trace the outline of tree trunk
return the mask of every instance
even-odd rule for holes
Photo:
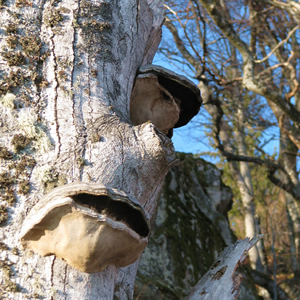
[[[290,128],[290,124],[283,115],[279,117],[281,139],[280,140],[280,157],[281,157],[286,170],[289,175],[290,179],[295,185],[298,189],[300,188],[299,183],[297,171],[297,152],[298,150],[296,146],[289,138],[286,133]],[[288,222],[293,224],[293,228],[292,230],[294,239],[293,243],[291,241],[291,252],[293,252],[293,245],[295,246],[295,252],[293,253],[291,258],[292,268],[296,276],[300,276],[300,258],[299,254],[300,244],[300,223],[299,210],[296,208],[299,207],[299,202],[291,196],[293,195],[286,194],[285,199],[287,208],[288,218]],[[282,173],[283,181],[284,181],[288,178]]]
[[[245,227],[245,235],[251,238],[255,237],[258,233],[256,231],[255,209],[254,198],[254,193],[249,165],[247,162],[239,162],[239,174],[235,176],[238,178],[238,184],[241,195],[243,205],[244,213],[245,221],[244,219]],[[237,129],[235,130],[235,134],[237,143],[238,153],[241,155],[247,156],[247,153],[244,140],[245,133],[243,131],[243,125],[245,122],[243,111],[241,107],[239,107],[237,111],[237,121],[238,119]],[[261,241],[259,245],[256,244],[249,252],[249,256],[251,265],[253,269],[258,270],[264,272],[260,255],[264,252],[259,250],[260,247],[262,249]],[[238,106],[241,106],[239,103]]]
[[[24,220],[34,205],[54,187],[74,182],[99,183],[125,193],[126,197],[136,199],[151,221],[156,214],[157,200],[165,174],[175,158],[173,144],[149,122],[135,127],[130,122],[129,112],[131,91],[138,68],[143,65],[151,62],[160,40],[163,17],[163,9],[160,1],[143,0],[109,1],[78,1],[74,0],[52,1],[35,0],[31,2],[24,1],[6,2],[1,11],[1,46],[2,50],[1,63],[0,105],[1,115],[0,139],[1,145],[1,226],[1,259],[2,273],[0,290],[4,299],[32,299],[36,298],[53,299],[132,299],[134,282],[139,261],[122,268],[110,265],[100,273],[89,274],[78,271],[54,256],[43,257],[20,247],[19,234]]]
[[[286,208],[288,220],[288,224],[290,241],[291,257],[291,261],[292,269],[295,275],[295,277],[299,277],[300,271],[300,261],[299,257],[300,257],[299,253],[300,249],[300,218],[297,212],[297,210],[295,206],[295,201],[292,197],[292,196],[287,193],[285,193],[286,204]]]
[[[238,184],[242,200],[245,218],[245,236],[252,238],[259,234],[256,230],[257,226],[255,218],[255,207],[253,202],[254,194],[251,175],[249,165],[247,162],[236,162],[230,161],[229,164]],[[237,127],[234,133],[236,137],[237,148],[240,155],[247,156],[244,139],[243,125],[245,123],[243,111],[240,107],[236,113]],[[265,271],[261,261],[265,261],[263,253],[263,245],[260,239],[249,252],[249,256],[252,268],[256,269],[262,272]],[[205,108],[215,121],[218,116],[218,112],[216,106],[210,104],[212,96],[207,86],[204,82],[200,81],[198,85],[201,91],[202,96],[204,100]],[[220,131],[219,135],[226,151],[233,152],[232,146],[226,130],[228,130],[227,126],[222,120],[220,124],[216,124],[214,127],[220,126]],[[238,99],[240,91],[236,90],[236,98]],[[237,105],[241,106],[238,102]],[[218,131],[215,128],[214,131]]]

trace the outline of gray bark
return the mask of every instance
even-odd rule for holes
[[[151,123],[133,127],[129,117],[130,95],[136,72],[140,66],[151,62],[160,40],[163,17],[163,9],[160,1],[98,1],[94,2],[66,0],[59,2],[37,0],[30,3],[20,1],[16,3],[7,2],[1,13],[1,47],[14,55],[20,51],[26,58],[17,62],[1,56],[1,125],[0,143],[13,155],[12,159],[1,159],[2,208],[8,211],[9,218],[1,229],[0,235],[2,243],[1,260],[11,271],[1,277],[1,292],[5,299],[32,299],[40,297],[47,299],[132,299],[133,288],[138,262],[122,269],[111,265],[101,273],[89,274],[80,272],[53,256],[43,258],[29,250],[21,249],[19,241],[19,232],[25,217],[42,196],[56,186],[78,181],[100,183],[123,191],[138,201],[151,218],[155,215],[158,195],[165,175],[174,158],[174,149],[170,139],[156,130]],[[42,47],[36,51],[22,44],[22,37],[32,37],[29,46],[36,40]],[[36,165],[20,167],[21,158],[35,159]],[[10,205],[6,200],[9,192],[17,193],[16,205]],[[26,179],[30,185],[30,193],[21,192],[22,182]],[[28,144],[19,146],[16,134],[24,136]],[[17,48],[13,50],[7,41],[17,39]],[[12,72],[16,72],[23,81],[18,83]],[[30,103],[26,108],[23,101],[25,95]],[[14,178],[13,182],[2,179],[6,176]],[[42,53],[47,53],[41,61]]]

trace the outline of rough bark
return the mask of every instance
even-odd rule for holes
[[[158,195],[165,175],[174,158],[174,148],[169,138],[157,131],[151,123],[133,127],[129,117],[130,95],[135,76],[140,66],[151,62],[160,40],[163,11],[160,1],[98,1],[94,2],[66,0],[61,2],[36,0],[32,2],[20,1],[14,3],[7,1],[1,12],[1,46],[4,50],[1,57],[1,132],[0,137],[1,147],[11,155],[1,156],[1,226],[1,263],[2,267],[1,292],[6,299],[19,299],[43,297],[47,299],[131,299],[138,262],[122,269],[111,265],[102,273],[88,274],[77,271],[55,256],[42,257],[19,247],[19,232],[26,215],[41,197],[56,186],[78,181],[100,183],[123,191],[138,201],[150,217],[155,216]],[[16,198],[16,204],[8,200],[10,195]]]
[[[20,248],[19,233],[25,218],[41,198],[55,187],[74,182],[100,183],[125,193],[140,203],[149,219],[153,221],[157,208],[157,201],[164,177],[175,158],[174,148],[170,139],[149,122],[136,126],[132,125],[129,112],[131,91],[138,68],[151,62],[160,40],[163,12],[161,1],[141,0],[116,0],[109,2],[99,1],[91,2],[83,0],[43,1],[36,0],[31,2],[20,0],[13,3],[1,1],[1,80],[0,84],[1,108],[1,167],[1,239],[1,297],[8,299],[42,298],[47,299],[132,299],[138,261],[126,267],[121,268],[111,265],[99,273],[89,274],[78,271],[54,256],[43,258],[29,250]],[[229,267],[234,269],[239,258]]]

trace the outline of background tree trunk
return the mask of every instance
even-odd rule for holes
[[[42,196],[57,186],[77,181],[101,183],[120,190],[137,199],[151,218],[155,215],[158,196],[165,174],[175,158],[173,146],[169,139],[157,131],[151,123],[133,127],[129,118],[129,104],[132,86],[139,67],[151,62],[160,41],[163,11],[160,1],[143,0],[109,1],[35,1],[2,2],[1,19],[1,80],[0,84],[1,100],[0,138],[1,150],[0,174],[1,202],[1,259],[2,273],[0,290],[4,299],[32,299],[36,298],[53,299],[132,299],[134,283],[138,262],[122,269],[111,265],[101,273],[89,274],[79,272],[54,256],[44,258],[20,247],[19,232],[25,217]]]
[[[288,223],[290,231],[289,235],[290,235],[291,252],[291,256],[292,268],[295,274],[299,274],[300,270],[299,256],[300,236],[300,218],[297,211],[295,204],[295,202],[291,195],[285,193],[286,204],[286,208],[288,219]]]
[[[257,226],[255,218],[254,189],[253,188],[252,181],[249,164],[246,162],[239,162],[239,170],[236,171],[240,174],[236,175],[239,188],[242,200],[244,212],[245,232],[245,236],[250,237],[254,237],[260,233],[256,232]],[[247,156],[247,153],[244,138],[245,135],[243,125],[245,122],[245,117],[242,109],[240,104],[237,104],[239,107],[237,111],[237,127],[235,131],[235,135],[237,143],[237,147],[239,155]],[[259,271],[264,272],[263,267],[261,259],[259,249],[257,248],[261,245],[255,245],[249,252],[249,256],[252,268]]]

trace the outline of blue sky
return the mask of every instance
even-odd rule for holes
[[[174,129],[174,133],[172,139],[176,151],[196,154],[200,154],[200,156],[210,162],[215,163],[220,160],[207,153],[214,151],[210,145],[209,147],[209,141],[205,134],[205,128],[201,123],[205,122],[205,118],[209,116],[208,115],[202,106],[198,115],[193,118],[187,125],[180,128]],[[157,53],[153,61],[153,64],[159,65],[171,70],[178,74],[183,75],[187,77],[187,74],[177,68],[173,65],[161,54]],[[264,149],[267,153],[271,155],[279,150],[279,140],[275,138],[274,141],[270,142]],[[269,133],[267,130],[261,141],[262,144],[264,140],[268,140],[272,135],[279,136],[278,128],[272,128]],[[188,78],[191,80],[193,78]]]
[[[194,127],[192,123],[191,122],[187,124],[187,125],[180,128],[174,129],[174,133],[172,138],[176,151],[183,152],[194,153],[194,154],[205,151],[208,151],[208,148],[206,147],[205,146],[206,150],[203,149],[203,145],[199,145],[195,139],[191,137],[191,132],[193,131]],[[158,53],[157,53],[153,61],[153,64],[159,65],[164,67],[175,72],[175,73],[180,74],[186,76],[186,74],[185,74],[176,68],[166,60],[166,58]],[[194,119],[198,118],[196,116]]]

